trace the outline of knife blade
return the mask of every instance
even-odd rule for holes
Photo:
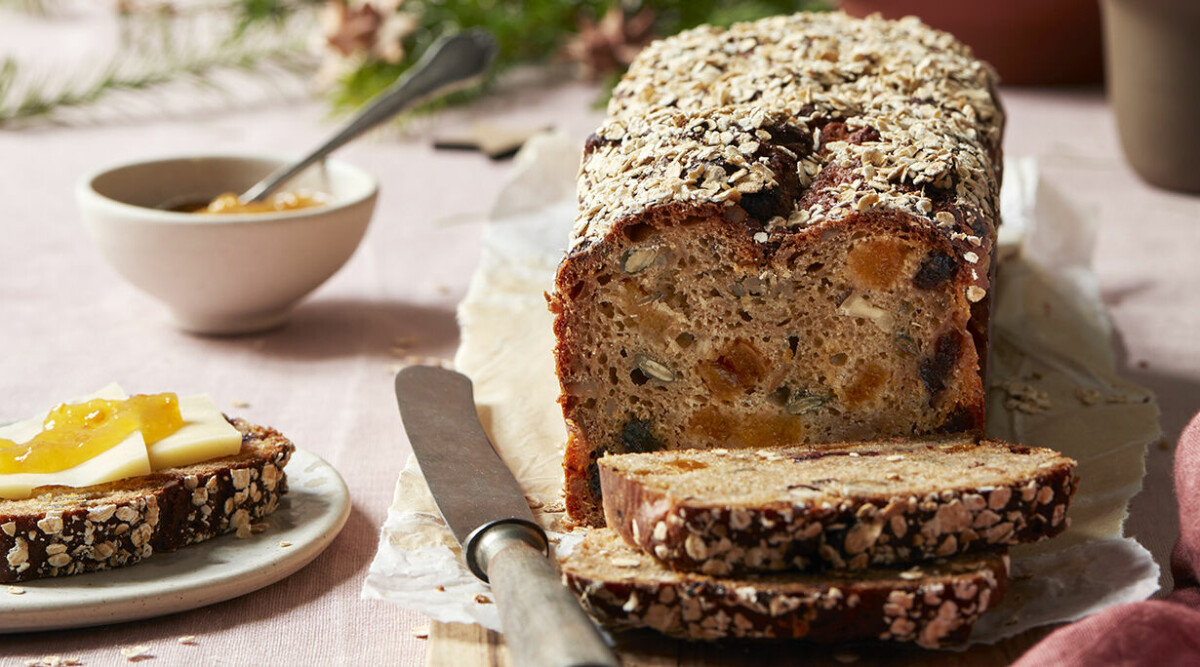
[[[565,588],[548,556],[550,547],[545,534],[535,521],[519,484],[495,450],[479,420],[470,379],[454,371],[432,366],[409,366],[396,373],[395,390],[402,421],[413,450],[440,512],[462,547],[465,560],[472,573],[492,586],[506,640],[516,665],[618,667],[618,661],[572,594]]]

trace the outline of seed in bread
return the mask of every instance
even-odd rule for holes
[[[756,450],[677,451],[605,456],[600,461],[606,523],[630,543],[674,568],[722,576],[744,572],[831,568],[860,570],[870,567],[895,566],[1046,539],[1062,532],[1070,524],[1066,513],[1077,486],[1074,461],[1048,449],[1023,446],[965,435],[901,440],[797,446]]]
[[[604,454],[687,448],[748,448],[982,429],[990,279],[993,270],[1002,124],[991,71],[949,36],[910,20],[854,19],[834,13],[777,17],[724,30],[704,26],[649,46],[615,91],[608,119],[588,141],[579,178],[580,206],[568,253],[559,268],[549,306],[555,314],[556,360],[568,440],[564,462],[568,514],[579,522],[603,524],[597,459]]]
[[[0,562],[0,582],[16,582],[121,567],[139,562],[157,552],[172,551],[231,531],[248,537],[253,523],[274,511],[287,490],[285,467],[295,446],[278,431],[237,419],[229,420],[242,435],[242,448],[238,454],[177,468],[166,468],[145,476],[81,488],[41,487],[31,499],[0,500],[0,552],[6,559]]]
[[[861,572],[791,573],[722,578],[670,570],[647,555],[628,546],[612,529],[588,529],[581,545],[560,563],[564,581],[595,619],[615,630],[648,627],[673,637],[692,640],[747,639],[804,639],[816,642],[837,642],[875,639],[914,643],[931,649],[965,642],[976,619],[1001,600],[1007,585],[1008,557],[996,551],[936,561],[915,570],[870,570]]]

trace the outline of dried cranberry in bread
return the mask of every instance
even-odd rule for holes
[[[580,207],[568,254],[560,265],[549,307],[555,313],[556,363],[569,439],[564,460],[568,514],[580,522],[602,524],[597,459],[604,454],[687,448],[748,448],[982,429],[988,304],[996,225],[1002,114],[994,97],[992,72],[949,36],[911,20],[854,19],[833,13],[773,18],[728,29],[701,27],[647,47],[615,92],[608,120],[587,143],[579,180]]]
[[[273,512],[288,488],[284,468],[294,450],[294,444],[272,428],[253,425],[241,419],[229,420],[242,434],[242,448],[238,454],[182,467],[164,469],[145,476],[86,487],[40,487],[32,499],[0,500],[0,553],[7,556],[0,564],[0,582],[15,582],[128,566],[159,552],[170,551],[229,532],[248,537],[252,523]]]
[[[1053,451],[962,435],[918,439],[800,446],[754,450],[677,451],[607,456],[599,460],[606,522],[629,543],[656,557],[672,568],[723,576],[741,572],[832,568],[856,570],[880,566],[895,566],[1049,538],[1068,528],[1066,513],[1076,487],[1075,462]]]
[[[581,546],[560,563],[564,581],[597,620],[614,629],[648,627],[676,638],[698,640],[779,638],[831,642],[878,639],[914,643],[931,649],[964,642],[975,621],[1002,598],[1007,585],[1008,556],[993,552],[939,561],[916,568],[816,574],[802,573],[749,575],[733,579],[669,570],[649,556],[628,546],[610,529],[589,529]]]

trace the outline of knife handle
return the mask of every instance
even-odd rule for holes
[[[485,556],[486,569],[498,607],[506,643],[512,655],[514,665],[538,667],[619,667],[619,662],[577,600],[562,583],[558,572],[541,550],[530,541],[541,536],[531,528],[520,523],[510,523],[492,527],[491,531],[512,531],[505,538],[495,534],[489,542],[497,550]],[[518,534],[522,529],[529,534]]]

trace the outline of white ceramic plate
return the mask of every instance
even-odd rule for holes
[[[170,553],[159,553],[131,567],[72,576],[33,581],[17,584],[25,593],[17,596],[0,587],[0,634],[91,626],[148,618],[200,607],[244,595],[286,578],[308,564],[330,544],[343,527],[350,513],[349,495],[343,479],[329,464],[310,452],[297,448],[286,468],[289,489],[277,510],[266,518],[267,530],[243,539],[229,534]]]

